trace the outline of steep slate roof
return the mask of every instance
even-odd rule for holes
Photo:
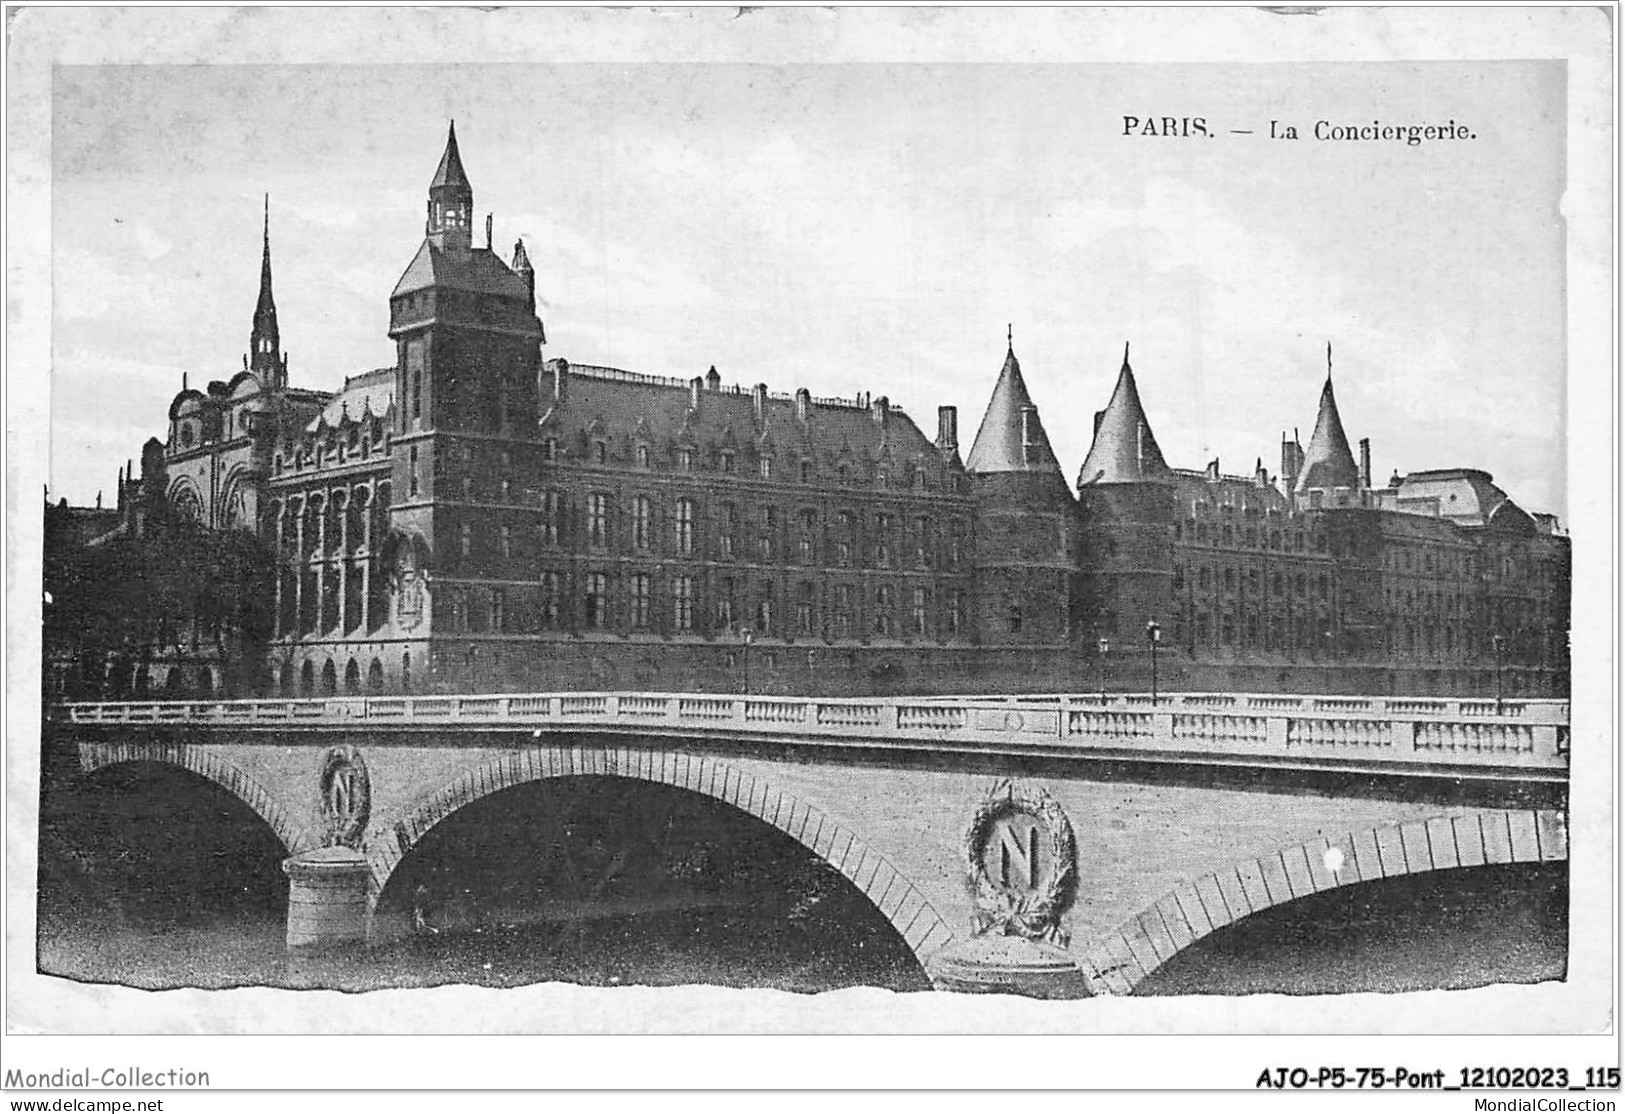
[[[826,464],[846,460],[866,466],[851,478],[854,486],[869,484],[867,467],[889,458],[894,468],[891,489],[907,491],[910,479],[904,468],[918,461],[933,481],[941,480],[943,456],[906,414],[892,407],[883,425],[871,407],[811,401],[805,425],[797,419],[794,399],[770,395],[764,402],[764,421],[758,426],[752,392],[735,387],[701,390],[698,411],[690,411],[691,387],[685,382],[584,365],[570,365],[563,402],[550,399],[549,377],[543,377],[543,415],[540,436],[558,438],[562,449],[572,451],[578,435],[595,426],[613,442],[635,437],[646,439],[656,454],[689,443],[702,452],[729,445],[743,454],[767,440],[784,465],[804,455]]]
[[[395,368],[389,367],[374,370],[347,378],[342,390],[332,396],[319,415],[311,419],[305,427],[308,432],[314,432],[324,423],[330,427],[338,427],[346,416],[352,421],[359,421],[365,412],[380,417],[387,412],[393,401]]]
[[[1398,499],[1403,510],[1407,501],[1437,503],[1437,514],[1462,526],[1473,527],[1495,524],[1521,529],[1533,528],[1534,520],[1518,506],[1494,483],[1491,475],[1481,470],[1462,468],[1413,472],[1403,477],[1398,488]]]
[[[1078,488],[1098,484],[1170,482],[1173,477],[1161,453],[1145,415],[1125,347],[1124,360],[1116,386],[1106,409],[1098,415],[1093,442],[1078,475]]]
[[[1302,491],[1314,488],[1354,488],[1359,486],[1359,473],[1338,413],[1329,372],[1320,399],[1316,423],[1295,490]]]
[[[477,248],[466,251],[444,251],[426,239],[392,292],[391,298],[433,287],[448,288],[483,294],[493,294],[530,302],[531,295],[525,281],[516,274],[489,248]]]
[[[1060,468],[1027,390],[1012,346],[1009,350],[965,465],[968,472],[980,474],[1003,472],[1060,472]],[[1031,446],[1024,446],[1023,413],[1031,410]]]

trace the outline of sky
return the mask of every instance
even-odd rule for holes
[[[884,394],[934,435],[936,405],[956,405],[966,454],[1003,361],[1007,330],[1067,477],[1075,478],[1127,344],[1155,436],[1172,466],[1250,475],[1257,457],[1276,472],[1283,430],[1309,437],[1331,342],[1336,392],[1349,438],[1370,437],[1375,475],[1461,465],[1487,470],[1526,509],[1565,513],[1564,72],[1559,62],[1234,65],[843,65],[65,66],[55,69],[52,106],[52,496],[87,504],[157,434],[184,373],[195,387],[241,369],[258,285],[262,196],[269,192],[276,303],[293,385],[335,390],[347,375],[393,363],[386,297],[421,241],[425,196],[452,117],[475,194],[476,229],[490,211],[502,255],[522,236],[535,268],[550,357],[686,378],[717,366],[725,382],[826,395]],[[1315,121],[1463,124],[1475,139],[1421,143],[1315,141]],[[1123,118],[1202,118],[1210,135],[1145,136]],[[1269,139],[1272,120],[1298,128],[1298,141]]]

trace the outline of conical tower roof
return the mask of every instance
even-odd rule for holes
[[[1004,472],[1061,472],[1060,468],[1023,380],[1012,343],[965,465],[967,471],[977,474]]]
[[[1329,369],[1321,395],[1316,424],[1305,455],[1296,490],[1359,487],[1359,471],[1341,422]]]
[[[455,124],[453,120],[449,125],[447,145],[430,186],[430,190],[450,186],[467,189],[471,188],[461,162],[455,131]]]
[[[1099,484],[1172,482],[1172,475],[1161,453],[1145,415],[1125,346],[1124,359],[1116,386],[1105,410],[1098,415],[1093,441],[1079,474],[1078,488]]]

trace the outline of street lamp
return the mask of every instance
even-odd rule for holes
[[[1106,700],[1106,659],[1110,649],[1110,644],[1107,638],[1102,637],[1097,641],[1098,655],[1099,689],[1101,705],[1105,705]]]
[[[1505,638],[1499,634],[1494,634],[1491,639],[1495,662],[1495,671],[1496,715],[1502,714],[1503,702],[1503,665],[1506,642]]]
[[[1158,681],[1157,652],[1161,637],[1161,627],[1154,619],[1148,621],[1145,628],[1150,648],[1151,658],[1151,694],[1153,706],[1158,703]]]
[[[746,627],[740,629],[740,636],[743,646],[743,689],[746,696],[750,695],[751,691],[749,665],[750,667],[750,649],[753,639],[753,633],[750,628]]]

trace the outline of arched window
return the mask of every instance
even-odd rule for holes
[[[402,669],[401,677],[402,692],[412,692],[411,661],[411,656],[409,651],[403,653],[402,660]]]
[[[345,672],[345,688],[348,693],[357,693],[360,688],[360,670],[358,662],[353,658],[348,661]]]
[[[372,660],[368,670],[367,685],[369,693],[379,693],[383,691],[384,677],[382,663],[376,656]]]
[[[300,673],[300,695],[309,697],[314,691],[314,668],[312,663],[308,660],[303,663]]]
[[[329,659],[324,665],[322,673],[322,694],[328,696],[335,695],[337,690],[337,678],[334,663]]]

